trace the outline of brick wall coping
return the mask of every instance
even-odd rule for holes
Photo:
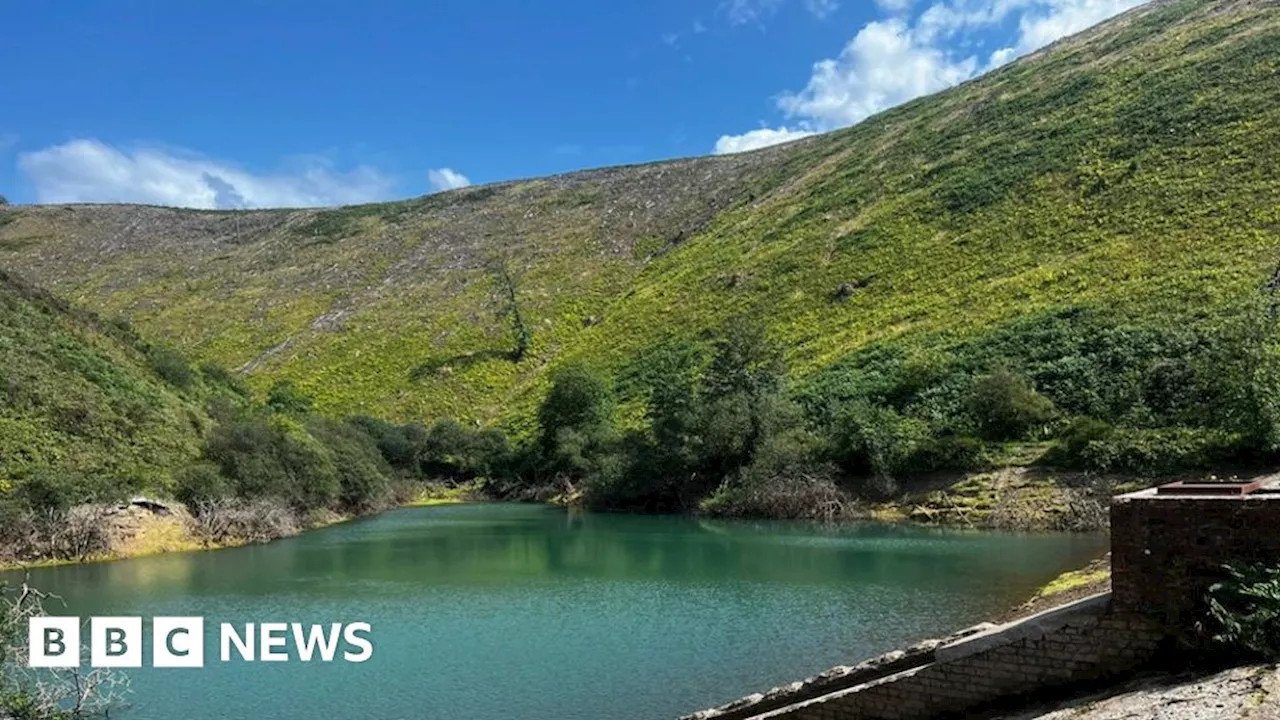
[[[933,653],[936,662],[948,662],[1032,637],[1040,637],[1082,618],[1096,616],[1105,612],[1111,601],[1110,591],[1096,594],[1070,603],[1049,609],[1029,617],[998,626],[939,648]]]
[[[936,663],[948,662],[1032,637],[1040,637],[1082,618],[1100,615],[1109,607],[1111,593],[1105,592],[1043,611],[1030,617],[999,625],[986,623],[961,631],[941,640],[927,640],[903,650],[897,650],[852,666],[839,666],[816,676],[762,693],[749,696],[720,707],[686,716],[680,720],[742,720],[770,717],[772,711],[791,709],[810,702],[909,676],[922,667]]]
[[[1150,488],[1113,497],[1113,503],[1122,503],[1136,500],[1147,501],[1172,502],[1273,502],[1280,501],[1280,476],[1266,476],[1258,479],[1261,486],[1258,490],[1248,494],[1159,494],[1157,488]]]
[[[863,685],[874,680],[895,675],[903,671],[931,664],[937,648],[952,644],[961,639],[982,633],[996,626],[989,622],[959,631],[945,638],[925,640],[905,649],[895,650],[850,666],[838,666],[806,679],[741,698],[724,705],[685,716],[679,720],[745,720],[775,709],[792,706],[803,701],[826,696],[837,691]]]

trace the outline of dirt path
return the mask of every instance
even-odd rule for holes
[[[1093,695],[1084,696],[1056,705],[996,716],[1005,720],[1280,720],[1280,665],[1241,667],[1206,676],[1151,676]]]

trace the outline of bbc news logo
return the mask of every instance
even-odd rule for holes
[[[304,625],[300,623],[219,624],[219,661],[275,662],[312,661],[362,663],[372,658],[371,625],[359,622],[350,624]],[[88,626],[89,665],[94,668],[139,668],[143,666],[144,630],[142,617],[91,617]],[[154,617],[151,623],[151,668],[201,668],[205,666],[205,620],[199,617]],[[28,649],[29,666],[35,668],[79,668],[82,662],[81,619],[77,617],[34,617],[29,620]]]

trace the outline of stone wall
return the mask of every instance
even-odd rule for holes
[[[1111,597],[1105,593],[938,648],[932,662],[837,692],[752,716],[758,720],[903,720],[958,714],[1002,701],[1054,688],[1123,674],[1148,661],[1157,651],[1164,634],[1144,616],[1128,616],[1110,612]]]
[[[1172,627],[1186,627],[1198,612],[1208,587],[1222,575],[1222,564],[1241,560],[1275,562],[1280,553],[1280,495],[1267,488],[1260,492],[1240,497],[1192,497],[1158,494],[1154,489],[1118,497],[1112,505],[1112,584],[1115,606],[1124,612],[1144,613]]]

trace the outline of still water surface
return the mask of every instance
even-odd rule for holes
[[[830,528],[799,523],[711,521],[680,517],[573,514],[541,506],[471,505],[402,510],[263,546],[33,571],[33,584],[66,597],[69,615],[205,616],[208,663],[200,670],[131,670],[131,709],[111,715],[121,720],[306,719],[312,718],[466,720],[665,720],[999,615],[1063,570],[1079,567],[1106,549],[1100,535],[1011,535],[867,524]],[[217,624],[266,621],[321,623],[366,621],[373,625],[374,656],[364,664],[218,662]]]

